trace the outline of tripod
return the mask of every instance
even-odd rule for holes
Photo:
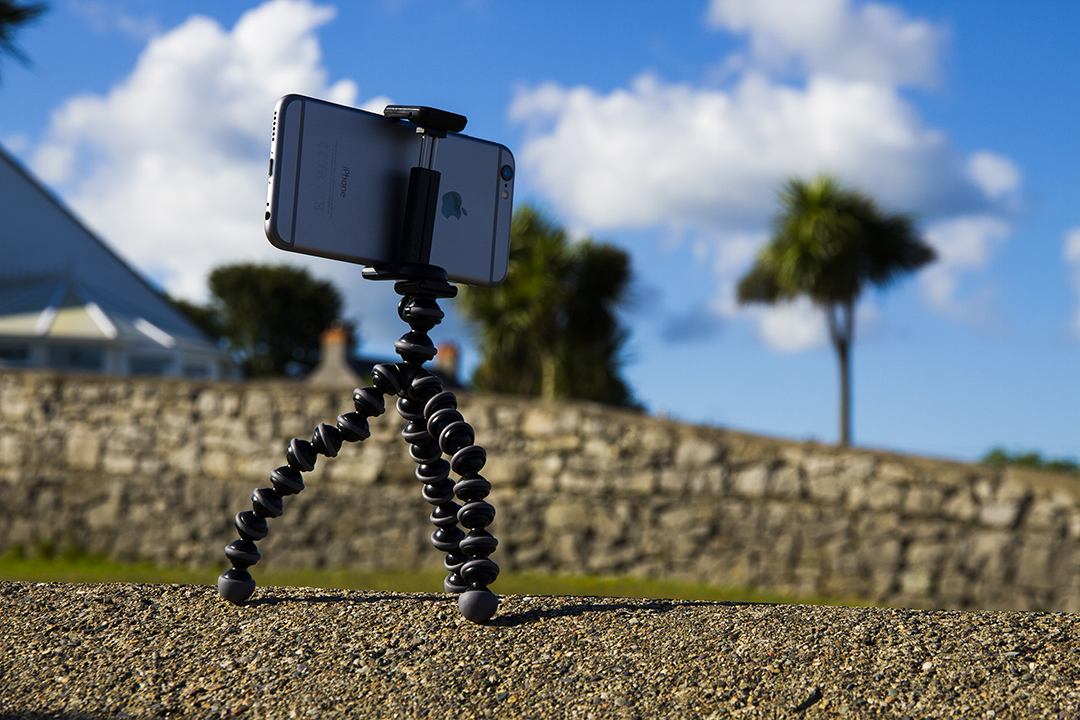
[[[411,169],[401,243],[398,249],[398,262],[362,270],[365,279],[394,281],[394,291],[401,295],[397,314],[411,329],[393,344],[402,362],[376,365],[372,371],[372,385],[353,391],[354,411],[339,416],[335,426],[320,422],[310,441],[294,438],[286,449],[286,464],[271,471],[271,487],[257,488],[252,495],[252,509],[237,513],[233,522],[240,538],[224,548],[232,567],[217,579],[219,596],[235,605],[245,604],[257,586],[248,569],[262,558],[255,544],[269,534],[268,519],[283,515],[283,498],[304,490],[302,473],[313,470],[318,456],[336,457],[343,443],[363,441],[371,435],[367,419],[385,412],[384,396],[397,396],[396,410],[407,422],[400,435],[409,443],[409,455],[416,464],[415,476],[422,484],[422,498],[435,507],[429,517],[435,528],[430,539],[435,548],[446,553],[444,591],[459,595],[458,606],[462,616],[481,624],[495,614],[500,600],[487,587],[498,577],[499,566],[487,557],[497,548],[497,539],[486,530],[495,517],[495,508],[484,500],[492,485],[479,474],[486,462],[486,451],[475,443],[475,432],[458,411],[455,394],[444,390],[440,379],[422,366],[438,352],[427,333],[445,317],[437,301],[457,295],[444,270],[428,264],[440,176],[434,169],[437,141],[448,131],[458,132],[465,127],[465,117],[428,108],[386,107],[385,116],[410,120],[422,134],[421,164]],[[450,478],[451,471],[459,477],[456,482]]]

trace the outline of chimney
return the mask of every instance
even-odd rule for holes
[[[321,387],[353,387],[361,384],[361,380],[348,362],[348,331],[342,323],[336,322],[322,333],[321,339],[320,362],[309,375],[305,381],[310,385]]]
[[[450,387],[461,387],[460,383],[458,379],[459,347],[454,343],[450,342],[440,344],[437,348],[437,353],[434,359],[434,370],[443,380],[446,385]]]

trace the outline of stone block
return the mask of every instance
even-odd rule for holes
[[[211,477],[222,478],[231,476],[236,469],[234,461],[234,456],[230,453],[220,450],[212,450],[202,454],[200,466],[202,474]],[[106,462],[106,470],[109,466]]]
[[[886,482],[899,482],[901,483],[913,481],[916,477],[915,469],[895,461],[883,461],[877,465],[874,474],[879,481]]]
[[[7,419],[16,421],[29,420],[31,415],[31,410],[36,404],[28,397],[22,393],[15,391],[8,391],[0,395],[0,415]]]
[[[982,505],[992,501],[996,493],[997,481],[989,477],[981,476],[973,481],[971,485],[972,494],[977,504]]]
[[[1067,556],[1066,548],[1049,536],[1026,535],[1019,549],[1016,570],[1016,582],[1021,587],[1038,591],[1050,591],[1055,587],[1059,563],[1057,558]]]
[[[136,472],[140,475],[146,477],[158,477],[165,469],[165,462],[163,458],[155,455],[143,456],[137,459],[137,467]]]
[[[838,465],[834,457],[812,456],[806,459],[803,466],[806,474],[806,488],[811,499],[828,504],[835,504],[840,503],[844,500],[847,488],[840,478]]]
[[[883,480],[876,478],[869,483],[866,493],[866,506],[870,509],[877,512],[884,511],[892,511],[897,512],[905,508],[905,500],[907,493],[907,487],[895,481]]]
[[[846,457],[839,464],[838,473],[843,483],[848,487],[866,482],[874,472],[878,462],[874,455],[860,453]]]
[[[583,540],[577,535],[562,533],[549,538],[546,544],[548,549],[548,556],[555,564],[555,570],[563,572],[579,572],[582,565],[583,547]]]
[[[554,435],[558,430],[562,429],[556,408],[544,406],[545,407],[532,407],[525,414],[521,424],[521,432],[528,437],[548,437]]]
[[[0,466],[5,466],[17,468],[21,467],[28,463],[28,457],[27,444],[28,438],[13,434],[0,435]]]
[[[494,421],[495,427],[503,431],[516,434],[519,431],[524,433],[524,429],[519,427],[522,423],[522,412],[516,404],[500,404],[494,408]]]
[[[192,473],[198,472],[201,462],[200,445],[193,440],[183,444],[158,449],[158,453],[164,455],[167,467],[176,471]]]
[[[530,474],[532,488],[543,491],[555,490],[557,486],[557,476],[562,473],[565,463],[559,455],[547,455],[531,461],[532,468]]]
[[[689,480],[687,476],[686,471],[680,468],[665,468],[659,471],[659,488],[661,492],[677,494],[681,494],[688,490]]]
[[[1018,501],[1003,500],[1005,501],[991,501],[980,508],[978,518],[981,524],[994,528],[1006,529],[1013,527],[1019,518],[1022,506]]]
[[[618,457],[618,451],[617,447],[601,438],[593,437],[586,440],[581,448],[581,454],[589,457],[595,461],[600,468],[604,468],[609,467]]]
[[[117,450],[111,449],[106,452],[102,461],[102,467],[105,472],[111,475],[128,475],[132,473],[136,470],[138,462],[136,457],[132,454],[123,450]]]
[[[87,511],[86,516],[87,526],[94,531],[100,531],[113,528],[119,522],[122,507],[123,485],[118,482],[112,482],[109,487],[108,493],[104,501]]]
[[[747,498],[763,498],[768,492],[769,471],[765,465],[753,465],[733,472],[731,476],[731,487],[734,494]]]
[[[910,485],[903,500],[903,509],[908,515],[923,516],[932,516],[941,514],[942,510],[944,493],[942,488],[928,481],[921,480]]]
[[[654,493],[659,485],[658,476],[658,472],[646,470],[630,473],[625,477],[625,482],[621,481],[616,481],[616,488],[622,488],[631,493],[639,495],[645,495]]]
[[[704,469],[691,472],[688,479],[689,490],[696,495],[722,495],[725,491],[725,485],[726,471],[721,465],[715,465]]]
[[[529,478],[529,467],[518,458],[500,453],[494,455],[489,453],[484,467],[481,471],[482,475],[491,482],[493,486],[506,487],[514,487],[527,485]],[[560,459],[555,458],[558,464]],[[558,467],[554,472],[558,472]]]
[[[673,450],[674,440],[669,429],[659,424],[649,423],[637,438],[637,447],[645,458],[652,460],[669,457]]]
[[[1060,494],[1045,496],[1040,496],[1033,499],[1023,520],[1023,528],[1041,531],[1067,532],[1070,511],[1075,511],[1075,507],[1069,498]]]
[[[849,511],[858,512],[868,509],[873,509],[869,505],[869,498],[873,490],[871,486],[860,483],[849,488],[845,495],[844,505]]]
[[[1008,467],[1003,470],[1001,481],[997,488],[996,497],[1002,501],[1020,501],[1032,495],[1031,479],[1032,471],[1021,468]]]
[[[559,497],[551,502],[543,512],[544,524],[548,531],[554,533],[577,532],[583,531],[590,526],[590,512],[586,505],[580,499]]]
[[[616,426],[616,422],[613,418],[600,415],[588,415],[581,420],[579,431],[582,435],[589,438],[600,438],[617,437],[623,435],[622,428]]]
[[[600,494],[613,483],[609,482],[607,473],[593,473],[570,471],[563,471],[558,477],[557,485],[560,490],[569,493],[580,495]]]
[[[802,497],[803,492],[800,474],[797,466],[786,464],[773,470],[771,481],[771,494],[777,497],[791,499]]]
[[[696,468],[705,466],[716,461],[721,457],[722,447],[719,443],[696,437],[685,437],[679,443],[675,452],[675,466]]]
[[[576,453],[581,449],[583,442],[580,436],[572,434],[553,434],[536,438],[529,443],[529,453],[535,455]]]
[[[925,543],[916,543],[906,549],[906,565],[910,568],[921,568],[926,569],[932,574],[936,573],[942,564],[947,554],[946,548],[939,544]]]
[[[980,583],[992,585],[1005,583],[1007,571],[1011,565],[1012,538],[1009,533],[998,530],[972,532],[969,536],[970,545],[966,550],[964,562],[966,567],[978,573]]]
[[[97,467],[101,455],[102,443],[100,434],[87,427],[75,425],[71,428],[67,434],[64,445],[64,458],[70,467],[81,469],[93,469]]]
[[[641,557],[640,552],[632,545],[627,544],[616,546],[609,546],[601,548],[594,548],[590,551],[585,559],[584,570],[590,573],[610,575],[624,574],[637,565]],[[569,571],[575,572],[574,568]],[[575,571],[580,572],[581,568]]]
[[[956,490],[950,495],[945,497],[941,505],[941,513],[943,517],[966,523],[972,522],[978,517],[979,507],[971,493],[967,487],[963,487]]]

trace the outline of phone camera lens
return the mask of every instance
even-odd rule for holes
[[[504,165],[501,167],[500,174],[504,181],[509,181],[513,178],[514,170],[510,165]]]

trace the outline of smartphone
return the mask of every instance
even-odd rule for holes
[[[397,260],[410,170],[420,163],[421,137],[412,123],[299,95],[285,95],[277,104],[273,122],[265,230],[269,242],[281,249],[370,266],[384,265]],[[479,286],[493,286],[503,281],[508,269],[510,232],[515,165],[512,153],[503,145],[449,132],[438,141],[434,169],[440,173],[439,204],[431,245],[430,263],[446,270],[450,281]]]

